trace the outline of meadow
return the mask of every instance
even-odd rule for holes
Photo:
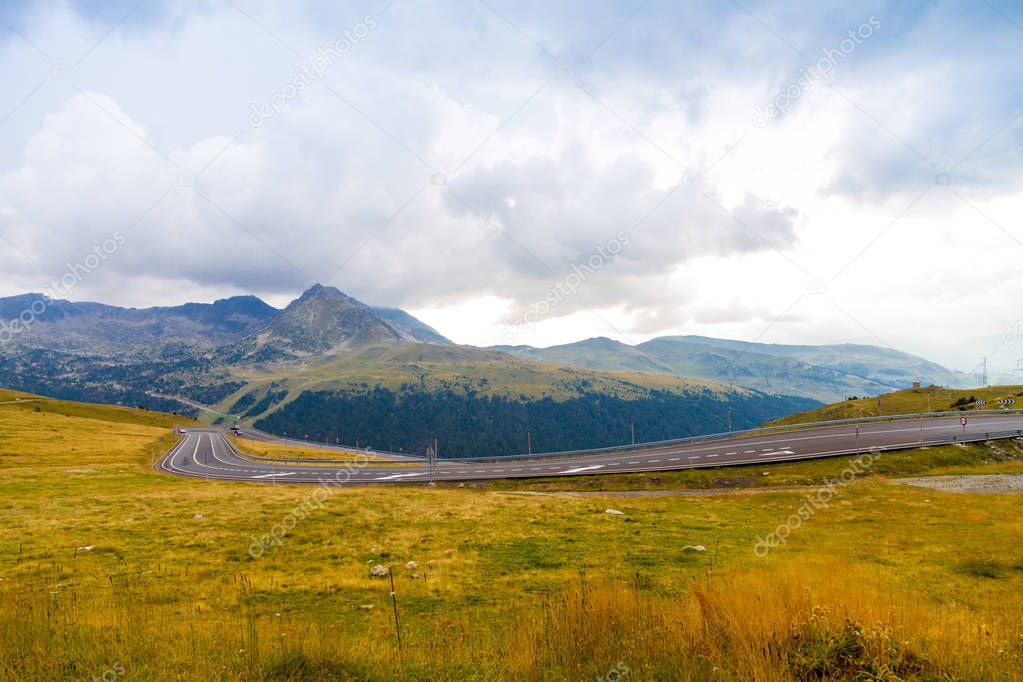
[[[600,484],[624,488],[714,488],[713,495],[647,497],[521,494],[593,489],[592,480],[334,489],[310,505],[315,488],[180,480],[150,470],[154,450],[169,447],[174,418],[153,413],[36,399],[2,392],[0,410],[0,677],[7,679],[336,680],[556,680],[1021,679],[1023,667],[1023,531],[1019,496],[950,494],[891,484],[891,474],[1020,471],[1019,444],[916,451],[885,456],[763,557],[755,553],[756,542],[795,514],[814,485],[834,479],[847,464],[844,459],[684,474],[606,479]],[[278,544],[252,553],[255,536],[293,520]],[[731,488],[731,478],[778,490],[757,493]],[[392,581],[369,576],[376,564],[392,568]]]
[[[996,386],[968,389],[952,389],[936,386],[900,390],[880,397],[851,399],[806,412],[798,413],[771,423],[771,425],[788,425],[831,420],[963,410],[968,414],[974,411],[986,411],[1004,409],[1023,409],[1023,386]],[[1011,405],[1000,405],[998,401],[1019,401]]]

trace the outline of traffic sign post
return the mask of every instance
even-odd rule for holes
[[[966,416],[962,416],[964,417],[961,417],[960,422],[963,428],[964,434],[969,421]]]

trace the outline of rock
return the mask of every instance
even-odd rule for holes
[[[425,575],[422,573],[417,572],[411,575],[411,578],[415,580],[420,579],[424,579]]]
[[[204,515],[200,513],[196,513],[192,516],[194,520],[199,520],[204,519]]]
[[[410,561],[406,563],[405,568],[407,570],[413,571],[417,569],[418,565],[416,561]]]
[[[370,568],[369,573],[371,577],[386,577],[390,575],[390,569],[381,565],[375,565]]]
[[[610,508],[605,510],[606,515],[607,514],[614,515],[624,515],[624,512],[620,511],[621,510],[611,509]]]
[[[76,548],[76,552],[88,552],[93,550],[95,546],[91,545],[87,545],[87,546],[78,547]]]
[[[684,547],[683,546],[682,551],[686,551],[705,552],[706,548],[703,545],[689,546],[688,545]]]

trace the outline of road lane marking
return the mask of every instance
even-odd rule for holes
[[[286,472],[282,473],[274,473],[261,475],[257,476],[253,476],[252,478],[257,479],[269,478],[274,477],[279,477],[295,475],[295,472]]]
[[[768,456],[787,455],[796,454],[790,450],[783,450],[785,451],[769,452],[760,454],[761,457]]]
[[[404,478],[412,477],[421,476],[425,475],[425,471],[424,473],[414,473],[396,474],[373,479],[382,481],[385,480],[394,480]]]
[[[565,474],[569,474],[600,469],[604,467],[604,465],[594,465],[590,466],[586,466],[578,467],[560,472],[560,473]]]

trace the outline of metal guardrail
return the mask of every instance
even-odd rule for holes
[[[971,417],[984,416],[1017,415],[1023,414],[1023,409],[1006,410],[960,411],[909,414],[874,417],[855,418],[766,427],[722,433],[709,434],[692,437],[580,450],[510,455],[499,455],[475,458],[439,458],[440,462],[477,463],[544,460],[558,458],[606,454],[644,450],[653,448],[679,446],[766,435],[773,433],[867,423],[884,423],[893,421],[931,419],[966,416]],[[964,442],[961,437],[958,442]]]

